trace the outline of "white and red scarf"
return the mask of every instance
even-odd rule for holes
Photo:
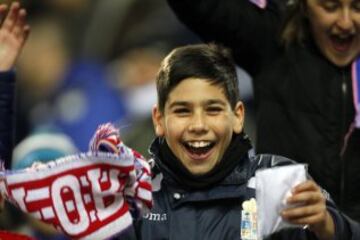
[[[150,167],[147,162],[141,155],[124,145],[120,139],[119,131],[110,124],[106,124],[99,127],[90,143],[90,152],[69,156],[44,164],[38,164],[30,168],[18,171],[0,171],[0,191],[2,196],[25,212],[42,221],[52,225],[72,239],[106,239],[112,236],[117,235],[132,225],[133,219],[139,217],[152,206],[151,181]]]

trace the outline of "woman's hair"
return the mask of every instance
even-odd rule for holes
[[[285,46],[289,46],[291,44],[295,42],[299,43],[303,43],[305,39],[309,37],[309,25],[308,20],[306,16],[306,0],[290,0],[287,4],[287,13],[285,23],[281,35],[281,39]]]

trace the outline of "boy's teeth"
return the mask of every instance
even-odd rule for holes
[[[189,142],[188,145],[195,148],[205,147],[210,145],[210,142],[207,142],[202,141],[198,142]]]

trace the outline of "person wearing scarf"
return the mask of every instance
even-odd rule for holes
[[[331,199],[326,196],[313,180],[306,180],[286,191],[291,191],[290,197],[284,197],[285,207],[274,211],[278,218],[291,224],[293,228],[283,228],[262,236],[259,228],[258,221],[266,222],[267,219],[257,219],[257,194],[255,173],[262,169],[294,165],[295,162],[284,157],[267,154],[256,155],[247,136],[243,131],[244,121],[244,107],[239,98],[238,86],[234,63],[227,49],[215,44],[199,44],[176,48],[163,60],[157,78],[158,103],[153,109],[154,130],[157,136],[150,147],[152,171],[153,207],[140,221],[135,222],[137,238],[145,240],[162,239],[180,240],[211,239],[234,239],[253,240],[262,238],[291,240],[300,239],[358,239],[360,232],[359,225],[339,212]],[[268,198],[270,203],[271,196],[267,195],[264,199]]]

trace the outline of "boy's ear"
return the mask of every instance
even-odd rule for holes
[[[234,112],[234,116],[233,131],[238,134],[242,132],[244,124],[245,115],[245,111],[243,103],[240,101],[238,101],[235,107]]]
[[[164,136],[164,131],[162,119],[162,114],[157,105],[154,105],[152,111],[152,118],[155,132],[156,136],[160,137]]]

